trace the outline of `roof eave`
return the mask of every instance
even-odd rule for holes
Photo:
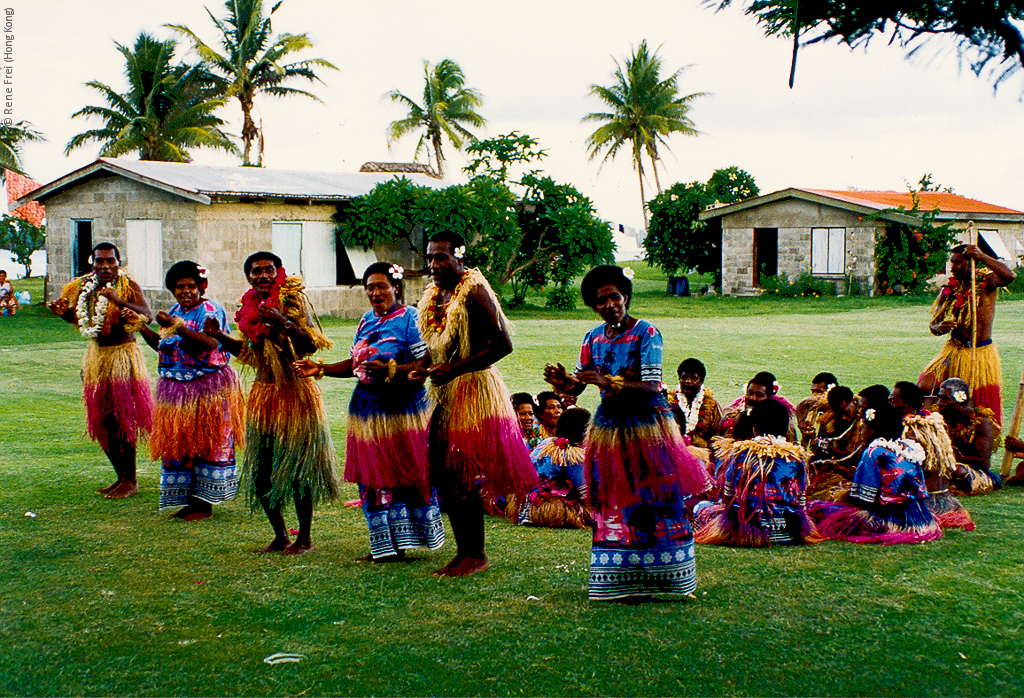
[[[742,211],[778,201],[791,198],[842,209],[861,215],[875,217],[882,219],[914,226],[920,225],[921,219],[880,206],[876,208],[862,205],[830,197],[796,188],[790,188],[761,196],[755,197],[731,204],[701,211],[699,215],[699,220],[704,221]]]
[[[124,169],[105,158],[101,158],[96,161],[32,191],[15,201],[14,205],[19,206],[34,201],[44,201],[57,195],[79,182],[90,178],[101,171],[106,171],[189,200],[206,205],[211,204],[211,198],[197,191],[180,188]]]

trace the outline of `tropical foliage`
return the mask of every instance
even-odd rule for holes
[[[715,203],[731,203],[758,195],[759,191],[753,176],[734,166],[716,170],[707,182],[677,183],[654,198],[649,205],[651,216],[648,232],[644,242],[647,260],[670,275],[692,270],[702,273],[721,273],[721,232],[711,228],[699,218],[700,211]]]
[[[20,121],[12,124],[6,123],[0,123],[0,170],[5,169],[24,174],[23,164],[21,160],[22,146],[25,143],[45,140],[42,134],[32,128],[32,124],[27,121]]]
[[[173,39],[161,41],[141,32],[132,48],[116,44],[124,59],[128,90],[122,93],[102,82],[92,81],[85,84],[101,93],[106,106],[85,106],[72,117],[99,117],[104,123],[102,127],[88,130],[73,137],[65,147],[65,154],[92,141],[102,142],[100,156],[115,157],[137,152],[142,160],[190,162],[189,148],[208,147],[236,153],[236,147],[221,128],[225,123],[213,113],[225,104],[224,100],[214,97],[208,75],[202,67],[173,62],[177,44]]]
[[[446,228],[460,232],[467,240],[466,264],[479,267],[495,286],[511,285],[512,305],[522,305],[528,290],[555,284],[548,301],[558,307],[565,307],[575,295],[565,292],[573,278],[592,265],[613,260],[613,243],[609,224],[597,217],[591,201],[570,185],[558,183],[534,169],[514,180],[509,177],[509,169],[516,164],[527,165],[545,156],[531,137],[513,133],[473,144],[471,151],[479,156],[465,169],[472,176],[468,184],[451,186],[438,190],[417,186],[404,178],[382,183],[368,194],[339,206],[337,231],[342,244],[368,247],[377,242],[406,241],[411,248],[422,252],[424,238]]]
[[[616,61],[614,81],[610,86],[592,85],[589,92],[604,103],[609,111],[590,113],[583,118],[583,122],[596,122],[602,124],[586,139],[592,160],[604,151],[603,163],[616,156],[625,146],[629,150],[634,168],[638,174],[645,224],[648,220],[644,190],[644,156],[650,161],[657,189],[661,193],[658,169],[660,145],[668,149],[667,138],[674,133],[695,136],[699,133],[689,116],[691,102],[707,93],[696,93],[684,96],[679,95],[678,81],[685,68],[680,68],[666,78],[661,77],[661,61],[656,52],[649,52],[646,41],[642,42],[622,66]]]
[[[909,210],[903,207],[881,211],[872,215],[872,219],[883,220],[886,214],[901,213],[919,220],[919,224],[888,221],[888,225],[876,232],[875,249],[876,287],[881,294],[916,294],[928,291],[928,281],[943,270],[950,247],[955,244],[956,232],[951,222],[938,222],[938,209],[930,211],[921,211],[919,198],[916,191],[912,190],[912,206]]]
[[[183,25],[166,25],[190,39],[201,60],[216,77],[216,84],[221,97],[238,99],[243,115],[242,142],[243,164],[261,166],[264,143],[262,124],[257,124],[252,116],[256,94],[264,94],[277,97],[300,95],[319,101],[313,93],[284,84],[295,80],[320,81],[315,68],[337,69],[323,58],[312,58],[286,63],[294,54],[314,45],[306,33],[272,35],[271,17],[283,3],[276,2],[268,15],[264,16],[262,0],[225,0],[226,16],[220,20],[207,10],[219,33],[221,52],[204,43],[194,31]],[[257,148],[255,163],[250,159],[254,142]]]
[[[433,149],[438,174],[443,177],[445,160],[442,148],[442,141],[445,136],[455,149],[462,149],[465,143],[476,139],[466,126],[481,128],[487,121],[474,110],[482,106],[483,98],[477,90],[465,87],[465,76],[460,66],[452,60],[445,59],[432,67],[424,60],[424,84],[422,101],[418,102],[397,90],[393,90],[385,95],[395,102],[399,102],[409,110],[405,118],[394,121],[388,127],[389,144],[410,133],[422,130],[413,158],[425,149]]]
[[[792,86],[799,46],[838,40],[853,48],[866,47],[875,36],[886,34],[888,43],[896,43],[908,50],[908,57],[920,52],[928,39],[944,35],[953,37],[960,66],[965,66],[978,76],[987,71],[995,87],[1024,67],[1024,41],[1020,28],[1024,18],[1024,4],[1000,0],[908,0],[862,3],[839,0],[754,0],[742,3],[746,13],[755,17],[769,35],[785,35],[793,38],[793,57],[790,80]],[[731,0],[710,0],[705,3],[720,9],[733,4]]]
[[[44,248],[46,237],[46,225],[37,226],[17,216],[5,215],[0,218],[0,249],[8,250],[14,257],[16,262],[24,266],[26,270],[25,276],[31,276],[31,255],[36,251]]]

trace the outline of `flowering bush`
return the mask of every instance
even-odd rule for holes
[[[890,295],[894,293],[916,294],[928,291],[928,281],[944,268],[948,251],[955,242],[956,235],[951,223],[937,223],[938,210],[920,212],[919,207],[920,201],[916,192],[911,190],[913,205],[910,211],[901,206],[896,209],[887,209],[871,216],[876,220],[881,219],[886,213],[897,212],[919,219],[920,225],[913,226],[900,222],[889,222],[887,226],[876,233],[875,255],[876,273],[876,287],[879,293]]]
[[[781,272],[776,276],[760,276],[760,283],[763,295],[770,295],[780,297],[809,297],[836,296],[836,282],[813,276],[808,270],[799,273],[795,279],[791,281],[785,272]]]

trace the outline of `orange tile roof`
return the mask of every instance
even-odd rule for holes
[[[40,186],[37,182],[9,170],[5,170],[4,174],[7,188],[8,205]],[[10,215],[22,218],[37,227],[41,226],[45,219],[45,211],[43,206],[37,202],[30,202],[11,211]]]
[[[924,211],[937,209],[945,213],[967,213],[1020,214],[1024,212],[983,202],[947,192],[919,192],[920,209]],[[833,190],[805,189],[805,191],[873,208],[895,208],[901,206],[908,210],[913,206],[911,192],[881,191]]]

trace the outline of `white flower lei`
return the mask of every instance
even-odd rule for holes
[[[686,433],[688,434],[694,430],[698,423],[699,411],[705,396],[705,389],[702,384],[701,387],[688,407],[684,407],[685,395],[680,388],[680,394],[684,399],[679,401],[679,407],[686,420]]]
[[[99,284],[97,276],[93,272],[85,281],[79,294],[76,308],[77,324],[81,335],[88,339],[94,339],[99,336],[105,321],[106,315],[109,305],[109,300],[103,296],[98,297],[95,302],[92,317],[89,313],[89,298],[97,288]]]

